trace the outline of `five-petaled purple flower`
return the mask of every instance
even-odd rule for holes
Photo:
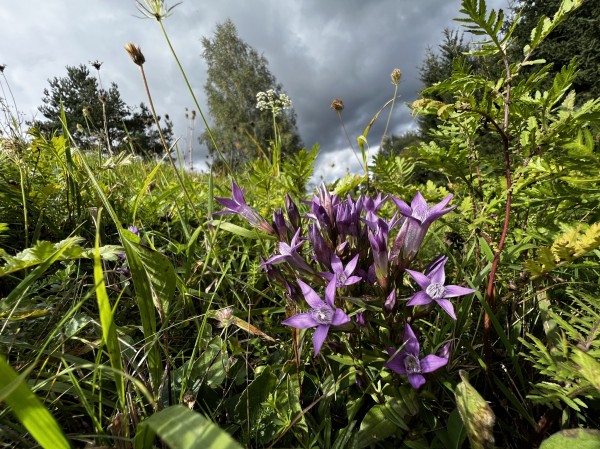
[[[393,260],[408,262],[414,258],[422,243],[430,225],[436,220],[447,213],[453,210],[456,206],[446,207],[452,198],[453,194],[450,194],[439,203],[430,207],[420,192],[417,192],[409,206],[403,201],[392,196],[392,199],[398,207],[401,214],[406,218],[395,240],[391,251]]]
[[[447,298],[456,297],[473,293],[473,289],[452,285],[444,285],[445,279],[445,271],[444,267],[448,258],[446,257],[436,264],[432,271],[426,274],[407,269],[406,271],[417,283],[422,290],[415,293],[407,303],[408,306],[426,305],[432,302],[436,302],[452,319],[456,320],[456,316],[454,312],[454,308],[452,304]]]
[[[352,276],[357,264],[359,255],[358,254],[348,262],[345,269],[342,262],[336,254],[332,254],[331,259],[331,266],[333,270],[333,273],[324,272],[320,273],[331,282],[335,278],[337,282],[337,288],[342,288],[342,287],[354,284],[362,280],[361,276]]]
[[[264,265],[269,264],[278,264],[286,262],[292,267],[299,271],[309,274],[314,274],[314,271],[297,251],[305,241],[305,239],[300,238],[301,227],[300,229],[299,227],[289,245],[285,242],[279,242],[278,247],[280,254],[273,256],[262,264]]]
[[[317,356],[327,336],[330,326],[339,326],[350,322],[350,319],[342,309],[336,308],[334,303],[337,279],[336,281],[335,276],[327,286],[325,292],[325,303],[312,288],[299,279],[297,280],[306,301],[311,308],[308,312],[297,314],[283,321],[282,324],[300,329],[316,327],[313,336],[314,356]]]
[[[244,190],[239,188],[233,180],[232,183],[232,198],[214,197],[218,202],[226,208],[226,210],[215,212],[215,215],[229,214],[234,213],[239,215],[248,221],[253,226],[269,234],[276,235],[276,233],[272,226],[256,211],[247,205],[244,195]]]
[[[448,363],[448,358],[442,357],[432,354],[428,355],[422,359],[419,358],[420,346],[416,337],[410,325],[406,323],[402,349],[398,351],[392,348],[386,348],[389,355],[393,357],[384,366],[399,374],[408,376],[408,380],[414,389],[419,389],[426,381],[422,374],[432,372],[444,366]]]

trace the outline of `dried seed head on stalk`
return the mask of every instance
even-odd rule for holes
[[[401,77],[402,73],[400,69],[398,68],[394,68],[391,74],[391,76],[392,84],[397,85],[399,84]]]
[[[124,47],[130,56],[133,62],[137,65],[141,67],[145,62],[145,58],[142,52],[141,51],[140,47],[130,42],[129,42]]]
[[[334,99],[331,103],[330,108],[334,110],[339,113],[340,112],[344,109],[344,104],[342,100],[340,99]]]

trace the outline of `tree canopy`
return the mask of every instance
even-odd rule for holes
[[[279,92],[283,89],[269,69],[267,59],[239,37],[234,23],[229,19],[217,25],[213,36],[202,38],[203,56],[207,65],[207,80],[204,87],[206,92],[209,112],[212,119],[211,130],[214,142],[206,131],[200,137],[200,142],[208,146],[209,153],[214,159],[217,146],[233,169],[239,168],[241,164],[260,155],[257,143],[271,142],[275,139],[272,114],[257,108],[257,93],[272,90]],[[292,109],[287,109],[276,118],[284,154],[293,152],[303,147],[297,130],[295,114]]]
[[[161,154],[164,150],[160,142],[158,130],[148,108],[142,103],[136,108],[128,107],[122,99],[117,85],[113,82],[108,89],[100,88],[98,79],[92,75],[87,67],[82,64],[78,66],[66,66],[67,76],[55,77],[49,80],[49,87],[44,90],[43,104],[38,108],[46,120],[34,124],[43,132],[49,134],[62,129],[61,116],[61,101],[68,129],[78,145],[85,147],[101,145],[106,150],[108,140],[113,150],[129,147],[139,154],[147,156]],[[172,125],[167,115],[162,130],[168,143],[172,142]],[[99,68],[100,62],[93,65]]]

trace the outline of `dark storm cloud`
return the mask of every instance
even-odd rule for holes
[[[427,48],[439,45],[444,27],[458,27],[452,19],[459,15],[460,0],[300,0],[232,0],[212,3],[185,0],[164,23],[205,112],[203,89],[206,67],[201,57],[201,37],[212,35],[216,25],[230,17],[236,25],[239,36],[268,58],[270,70],[293,100],[301,135],[306,146],[320,143],[323,162],[336,162],[339,169],[356,167],[352,154],[344,149],[348,147],[337,116],[329,107],[333,98],[342,98],[345,104],[343,117],[353,145],[373,116],[394,93],[389,74],[397,66],[403,73],[396,105],[388,133],[400,134],[415,125],[404,103],[413,101],[421,87],[418,78],[418,69]],[[134,0],[66,0],[62,2],[47,2],[43,0],[23,0],[1,9],[0,63],[9,64],[6,74],[13,87],[20,109],[28,115],[35,114],[48,78],[65,75],[65,65],[75,65],[97,59],[105,62],[101,70],[103,82],[116,81],[126,102],[132,106],[146,100],[137,69],[122,49],[128,40],[140,45],[146,57],[146,68],[159,112],[169,112],[184,145],[187,132],[183,108],[195,109],[179,72],[155,21],[138,19]],[[369,143],[373,149],[379,144],[387,116],[384,112],[369,135]],[[505,7],[505,0],[488,1],[489,7]]]

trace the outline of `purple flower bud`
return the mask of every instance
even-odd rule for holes
[[[388,255],[387,251],[388,237],[388,231],[387,226],[383,220],[379,219],[379,221],[376,234],[369,232],[368,236],[373,255],[375,275],[380,286],[384,289],[386,289],[388,285]]]
[[[288,229],[283,213],[282,209],[278,209],[273,212],[273,227],[280,241],[288,241]]]
[[[364,312],[357,312],[355,315],[355,320],[357,324],[361,327],[367,327],[368,323]]]
[[[133,225],[134,226],[129,226],[127,229],[131,232],[135,234],[135,235],[139,237],[140,235],[139,228],[138,230],[137,226]]]
[[[395,288],[388,296],[384,304],[383,308],[385,312],[389,313],[393,312],[397,302]]]
[[[285,200],[286,208],[286,212],[291,225],[294,231],[301,226],[301,219],[299,211],[297,206],[294,202],[288,192]]]
[[[275,231],[271,225],[256,211],[246,204],[246,201],[244,195],[244,190],[239,188],[232,180],[232,198],[214,197],[218,202],[226,208],[226,210],[215,212],[214,215],[229,214],[233,213],[239,215],[248,221],[253,226],[269,234],[275,235]]]
[[[314,256],[316,260],[324,266],[330,266],[332,251],[325,240],[320,233],[318,227],[314,224],[308,224],[308,230],[309,238],[312,244],[314,252]]]
[[[414,258],[419,250],[430,225],[436,220],[447,213],[453,210],[456,206],[446,207],[454,195],[449,195],[439,203],[433,206],[429,207],[421,193],[417,192],[409,207],[404,201],[392,196],[392,199],[396,204],[401,214],[405,216],[406,218],[392,246],[390,258],[393,263],[406,267]]]

